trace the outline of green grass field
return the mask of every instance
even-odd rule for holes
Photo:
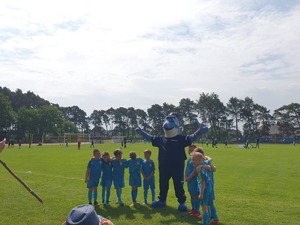
[[[261,145],[260,149],[241,149],[232,144],[227,150],[222,144],[216,150],[210,147],[204,147],[206,154],[212,157],[217,168],[215,175],[215,187],[216,199],[215,203],[220,220],[225,225],[272,225],[300,224],[300,145]],[[84,179],[87,163],[92,155],[92,149],[87,145],[82,145],[81,150],[77,150],[77,146],[71,145],[67,148],[61,145],[33,146],[30,150],[26,144],[19,150],[17,145],[12,149],[7,148],[1,153],[0,158],[29,186],[44,200],[44,205],[39,202],[14,178],[0,164],[0,225],[55,225],[63,222],[71,208],[77,205],[87,203],[87,190]],[[161,224],[197,224],[197,220],[177,211],[177,202],[171,181],[167,202],[168,206],[162,209],[155,209],[142,205],[130,208],[131,198],[131,189],[128,185],[128,171],[125,172],[126,186],[123,191],[124,207],[115,205],[116,195],[112,187],[111,200],[111,206],[105,207],[101,205],[95,210],[100,214],[112,220],[115,225],[121,225],[142,224],[146,225]],[[136,151],[139,156],[143,156],[143,151],[148,148],[152,150],[152,157],[155,161],[157,167],[157,149],[148,144],[129,144],[123,153],[124,158],[129,158],[129,151]],[[107,143],[95,145],[102,152],[106,150],[111,153],[120,145]],[[139,188],[138,202],[143,200],[142,188]],[[156,176],[157,192],[158,195],[158,172]],[[99,202],[101,202],[101,188],[99,188]],[[186,201],[190,206],[190,198]]]

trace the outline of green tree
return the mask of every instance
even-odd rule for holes
[[[233,119],[235,123],[236,137],[238,141],[239,135],[239,128],[238,128],[240,120],[241,120],[241,114],[243,106],[243,100],[241,100],[235,97],[231,97],[229,100],[229,102],[227,104],[227,112],[232,119]]]
[[[77,127],[77,128],[83,132],[86,130],[88,130],[88,125],[87,116],[85,112],[77,106],[73,106],[71,107],[61,107],[60,110],[61,110],[63,114],[62,114],[64,118],[74,123]]]
[[[11,105],[9,101],[8,97],[7,97],[1,93],[0,94],[0,130],[6,130],[11,128],[11,127],[15,122],[15,114]]]
[[[183,98],[185,99],[181,99],[179,103],[179,109],[180,117],[183,122],[182,121],[182,126],[186,134],[192,133],[199,127],[199,123],[197,119],[197,112],[195,108],[196,106],[195,102],[194,102],[188,98]]]
[[[62,113],[57,107],[53,106],[43,106],[37,109],[38,115],[38,119],[39,137],[42,142],[45,138],[47,134],[58,135],[59,135],[59,132],[62,128],[63,120]]]
[[[149,122],[150,123],[152,128],[152,133],[153,131],[154,135],[159,135],[163,133],[163,130],[162,125],[164,121],[165,116],[164,113],[163,107],[157,104],[154,104],[147,110]],[[149,132],[151,132],[151,130],[149,130],[149,127],[144,127],[143,128],[143,129]],[[146,129],[148,128],[148,130]]]
[[[210,94],[201,93],[199,99],[196,103],[196,108],[199,113],[201,118],[204,123],[209,123],[210,127],[210,135],[212,135],[212,138],[218,137],[219,139],[220,123],[222,117],[226,116],[226,109],[224,105],[220,100],[218,95],[214,93]]]
[[[30,139],[31,140],[36,136],[38,135],[38,124],[39,118],[38,114],[37,109],[30,109],[23,107],[18,110],[17,117],[18,137],[22,139],[25,138],[28,140]]]
[[[291,136],[291,135],[295,136],[299,134],[300,128],[300,104],[298,103],[292,103],[288,105],[285,105],[275,110],[273,115],[277,121],[280,130],[284,135]]]

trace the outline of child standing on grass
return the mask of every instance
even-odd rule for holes
[[[101,178],[102,165],[100,157],[101,157],[100,151],[98,149],[94,149],[93,152],[93,157],[89,162],[86,170],[85,181],[86,185],[87,183],[88,193],[88,202],[91,206],[92,204],[92,199],[94,196],[94,205],[98,205],[97,198],[98,194],[97,189],[99,184],[100,176]]]
[[[111,188],[112,184],[112,160],[111,160],[109,152],[105,151],[102,156],[102,177],[100,185],[102,186],[102,204],[105,205],[109,205],[110,193]]]
[[[125,205],[124,204],[122,200],[122,188],[126,187],[125,186],[124,177],[125,168],[127,168],[127,160],[122,158],[122,152],[120,149],[116,149],[114,152],[114,156],[115,156],[112,161],[112,167],[113,181],[115,189],[116,189],[117,199],[116,203],[120,205],[121,206]]]
[[[187,162],[185,173],[185,181],[187,182],[188,190],[191,200],[191,206],[192,208],[190,212],[189,213],[190,216],[195,217],[196,217],[201,220],[202,218],[202,216],[200,212],[200,201],[198,197],[200,193],[199,181],[197,176],[196,176],[194,164],[193,166],[192,161],[190,157]],[[189,155],[191,155],[194,151],[196,149],[196,145],[190,145],[189,148]]]
[[[216,168],[212,163],[212,158],[208,157],[210,156],[205,156],[204,151],[202,148],[196,148],[195,151],[201,153],[204,157],[205,160],[203,161],[202,165],[204,165],[204,167],[202,168],[206,169],[209,175],[211,181],[212,187],[211,196],[210,200],[211,199],[209,206],[209,210],[210,218],[212,218],[211,224],[221,224],[221,223],[218,217],[215,205],[214,204],[215,197],[214,190],[214,174],[212,173],[216,172]]]
[[[129,184],[132,188],[131,194],[132,198],[132,202],[131,206],[137,205],[135,204],[138,202],[136,202],[138,191],[138,187],[141,187],[141,170],[143,162],[143,160],[139,157],[137,157],[136,152],[132,151],[131,150],[129,157],[130,155],[130,159],[127,161],[129,170]]]
[[[143,181],[144,195],[144,200],[143,205],[148,204],[147,201],[148,191],[149,187],[151,189],[152,199],[151,197],[152,201],[151,202],[155,201],[155,194],[156,196],[155,189],[155,179],[154,175],[155,171],[155,165],[153,161],[153,160],[149,159],[151,158],[151,151],[148,149],[147,148],[144,152],[144,156],[145,160],[143,161],[142,168]]]
[[[196,167],[196,171],[198,175],[198,178],[200,182],[200,193],[199,197],[202,209],[202,224],[205,225],[210,225],[210,220],[209,209],[208,211],[210,199],[212,187],[211,186],[211,182],[206,169],[205,169],[200,165],[202,164],[204,160],[204,156],[200,153],[195,151],[192,155],[192,162],[195,167]]]

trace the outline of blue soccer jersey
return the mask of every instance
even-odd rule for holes
[[[129,159],[127,162],[129,170],[129,185],[135,187],[140,187],[141,185],[141,172],[143,161],[143,159],[139,158],[133,159],[135,160]]]
[[[88,168],[90,172],[89,175],[89,180],[87,184],[88,189],[89,188],[96,187],[99,185],[99,180],[101,176],[102,166],[102,164],[100,158],[98,159],[91,159],[88,164],[87,168]]]
[[[204,205],[210,205],[212,200],[211,197],[212,186],[209,174],[207,169],[201,168],[198,174],[198,178],[200,182],[200,185],[203,181],[205,184],[203,195],[203,199],[201,200],[201,204]]]
[[[211,170],[207,170],[207,173],[210,179],[211,189],[212,189],[211,192],[212,200],[215,200],[214,187],[214,172]],[[205,160],[202,164],[206,165],[210,165],[211,161],[209,160]]]
[[[145,177],[149,177],[152,173],[154,170],[155,172],[155,165],[153,161],[154,160],[148,160],[150,161],[144,160],[142,165],[142,169],[143,173],[145,176]],[[146,181],[148,180],[144,179],[143,184],[144,188],[148,187],[153,188],[151,189],[155,188],[155,179],[154,175],[153,175],[150,180],[151,181]]]
[[[112,169],[112,162],[105,162],[102,158],[102,176],[101,183],[100,183],[102,187],[106,187],[110,188],[112,184],[112,176],[113,178]]]
[[[188,192],[192,194],[193,195],[198,196],[200,192],[199,183],[198,177],[197,176],[193,176],[187,183],[188,188]],[[195,168],[192,162],[190,157],[187,162],[185,173],[186,177],[187,177],[193,172]]]
[[[127,168],[127,161],[126,159],[122,159],[119,161],[114,158],[112,161],[113,177],[113,181],[115,189],[116,188],[123,188],[125,187],[124,176],[125,168]]]
[[[87,167],[90,171],[90,177],[88,178],[93,179],[100,179],[101,175],[102,168],[102,164],[100,158],[98,159],[91,159],[89,162]]]

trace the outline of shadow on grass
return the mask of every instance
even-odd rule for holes
[[[153,219],[154,223],[161,224],[201,224],[201,221],[197,218],[189,216],[187,212],[180,212],[174,207],[168,206],[161,208],[153,208],[148,205],[138,205],[132,206],[126,205],[122,206],[113,205],[109,206],[100,206],[95,208],[98,214],[112,220],[120,220],[124,219],[126,220],[130,220],[135,224],[135,222],[139,222]]]

